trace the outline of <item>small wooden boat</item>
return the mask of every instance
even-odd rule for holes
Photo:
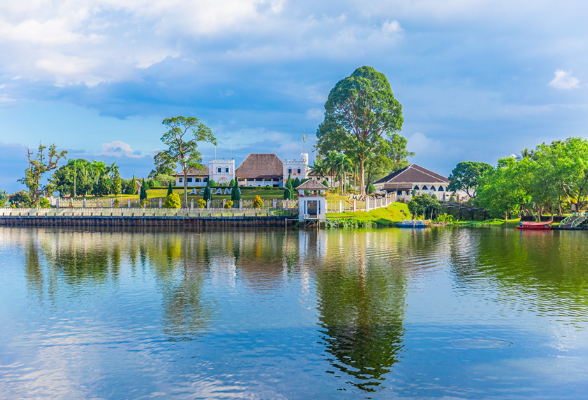
[[[549,221],[543,222],[531,222],[521,221],[521,224],[515,228],[522,230],[551,230],[551,224],[553,223],[553,219]]]
[[[411,228],[425,228],[429,226],[430,225],[429,221],[417,220],[404,220],[400,223],[397,223],[396,227]]]

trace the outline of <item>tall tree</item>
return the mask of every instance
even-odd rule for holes
[[[68,166],[71,168],[74,179],[73,190],[73,196],[76,197],[77,195],[76,187],[78,171],[84,168],[86,163],[87,163],[85,160],[81,159],[72,159],[68,160]]]
[[[200,122],[198,118],[178,116],[180,117],[164,118],[163,123],[168,130],[161,138],[162,142],[168,146],[168,149],[161,152],[165,158],[179,164],[182,169],[184,186],[184,201],[187,205],[187,174],[189,168],[203,169],[200,163],[202,159],[201,153],[197,150],[198,146],[198,142],[208,142],[217,145],[216,139],[213,135],[209,127]]]
[[[478,186],[478,179],[487,171],[493,167],[491,165],[481,162],[460,162],[453,170],[449,178],[448,190],[451,191],[464,190],[470,198],[476,198],[476,189]]]
[[[232,182],[233,182],[231,194],[231,201],[233,201],[233,208],[237,208],[239,207],[239,203],[241,199],[241,195],[237,179],[233,179]]]
[[[25,176],[17,181],[22,183],[27,187],[31,201],[31,206],[37,206],[42,197],[45,197],[53,193],[54,187],[50,180],[46,185],[42,183],[43,175],[47,172],[58,168],[58,163],[61,158],[65,158],[67,151],[57,152],[55,144],[50,145],[46,156],[44,150],[48,147],[40,144],[36,155],[27,148],[28,166],[25,171]]]
[[[394,97],[390,86],[384,74],[378,72],[371,67],[364,66],[355,70],[352,75],[338,82],[331,91],[325,106],[325,118],[318,128],[316,149],[322,154],[326,154],[332,150],[343,152],[350,152],[356,156],[358,162],[361,194],[365,196],[365,163],[372,151],[379,143],[379,139],[385,134],[389,137],[402,129],[403,120],[401,104]]]

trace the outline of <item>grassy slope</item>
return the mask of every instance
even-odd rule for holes
[[[363,221],[369,221],[374,222],[380,225],[392,225],[397,222],[407,219],[410,214],[406,203],[393,203],[386,208],[381,208],[367,212],[364,211],[339,213],[328,213],[327,218],[335,219],[344,218],[348,218]],[[401,214],[404,210],[405,215]]]

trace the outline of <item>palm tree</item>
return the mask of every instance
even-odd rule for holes
[[[326,175],[327,173],[327,169],[324,161],[315,161],[315,164],[311,167],[310,172],[310,174],[317,175],[318,177],[322,177]]]
[[[76,187],[77,179],[78,169],[85,167],[86,161],[82,159],[71,159],[68,161],[68,165],[73,169],[74,181],[74,190],[73,197],[77,197],[76,191]]]
[[[350,158],[341,152],[340,154],[337,154],[335,167],[339,177],[340,183],[341,193],[343,194],[345,190],[346,182],[347,172],[351,172],[353,168],[353,164]]]
[[[334,179],[335,171],[337,171],[338,161],[338,153],[334,151],[329,152],[323,161],[326,171],[329,175],[331,178],[331,185],[334,185]]]

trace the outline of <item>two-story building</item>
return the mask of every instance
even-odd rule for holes
[[[278,187],[283,186],[282,177],[283,179],[283,164],[276,154],[268,153],[250,153],[234,172],[239,186],[269,186]]]
[[[197,186],[206,186],[208,181],[210,172],[208,167],[204,164],[200,164],[202,169],[193,168],[189,168],[186,179],[188,187]],[[181,171],[172,176],[176,178],[175,186],[184,186],[184,175]]]

